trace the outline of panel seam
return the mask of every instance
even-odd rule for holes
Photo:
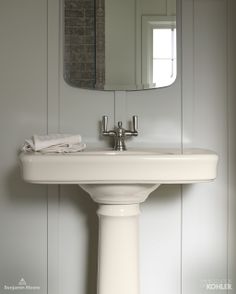
[[[46,84],[47,90],[46,88],[47,94],[46,92],[47,98],[47,134],[49,131],[49,81],[48,83],[49,75],[49,30],[49,12],[48,14],[49,6],[49,0],[47,0],[46,3],[46,69],[47,67],[46,76]],[[49,193],[48,184],[47,187],[47,206],[46,211],[47,215],[46,218],[47,226],[46,231],[47,229],[46,237],[47,243],[47,247],[46,252],[47,250],[47,257],[46,255],[47,260],[46,265],[47,275],[46,288],[47,294],[49,294]]]
[[[181,124],[181,153],[183,153],[184,144],[184,140],[183,136],[184,132],[184,107],[183,98],[184,100],[183,93],[183,8],[182,1],[184,0],[179,0],[179,4],[178,9],[180,15],[179,20],[180,26],[180,38],[179,47],[181,51],[181,60],[180,64],[182,65],[180,67],[181,75]],[[180,185],[180,293],[182,294],[183,292],[183,185]]]
[[[230,132],[229,127],[230,129],[229,118],[229,108],[230,104],[229,102],[230,96],[229,98],[230,88],[230,78],[229,80],[230,74],[229,58],[230,52],[230,34],[231,30],[230,21],[230,0],[227,0],[226,5],[226,17],[227,21],[226,28],[227,26],[226,43],[227,48],[226,61],[226,72],[227,70],[226,76],[227,80],[226,97],[226,113],[227,135],[227,220],[226,237],[227,253],[226,251],[227,261],[227,268],[226,272],[227,278],[227,284],[229,284],[229,228],[230,212],[229,208],[230,202],[229,188],[230,182],[229,175],[230,177],[230,160],[229,162],[230,156]],[[229,293],[228,287],[227,289],[227,294]]]

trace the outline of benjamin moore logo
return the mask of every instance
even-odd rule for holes
[[[40,290],[40,287],[38,286],[33,286],[29,284],[28,285],[24,278],[21,278],[18,283],[17,285],[4,285],[3,288],[4,290],[11,291],[16,291],[29,290],[33,291],[31,290]]]
[[[22,286],[26,286],[27,285],[25,280],[22,278],[21,279],[18,284],[18,285]]]

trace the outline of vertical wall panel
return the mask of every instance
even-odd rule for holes
[[[185,148],[192,145],[193,123],[192,117],[194,112],[194,91],[195,87],[194,82],[194,54],[195,50],[194,45],[194,32],[193,34],[194,26],[194,0],[182,0],[182,23],[181,27],[182,35],[181,44],[182,66],[182,105],[183,109],[182,118],[182,123],[185,122],[184,127],[182,124],[182,141]]]
[[[189,97],[184,97],[183,102],[184,111],[183,138],[188,137],[188,142],[185,141],[184,147],[190,146],[208,148],[216,151],[220,155],[220,160],[217,180],[213,183],[193,185],[183,187],[183,269],[183,293],[189,293],[193,294],[206,293],[207,289],[206,280],[219,284],[222,280],[227,279],[227,203],[228,199],[227,182],[228,171],[227,162],[228,151],[227,146],[227,27],[227,0],[194,0],[194,19],[193,36],[194,47],[193,56],[194,60],[193,77],[194,84],[193,95]],[[190,110],[188,99],[192,99]],[[189,133],[189,125],[193,127]],[[183,85],[188,89],[188,83]],[[220,294],[225,290],[218,290]],[[188,134],[185,136],[185,129]],[[188,25],[183,23],[183,27]],[[182,37],[187,39],[187,35]],[[185,90],[185,95],[189,90]]]
[[[24,183],[21,178],[18,165],[17,152],[23,141],[33,133],[45,133],[47,129],[47,33],[47,1],[29,0],[0,0],[0,37],[1,41],[0,50],[0,132],[1,139],[0,158],[0,275],[0,293],[10,293],[4,290],[4,285],[17,286],[20,279],[24,278],[28,285],[41,287],[38,293],[46,294],[47,289],[47,192],[45,186],[35,186]]]
[[[229,77],[228,86],[228,91],[229,96],[228,107],[229,131],[228,133],[229,137],[229,155],[228,159],[229,167],[228,166],[229,173],[229,177],[228,181],[229,185],[229,204],[228,208],[229,216],[228,245],[228,277],[229,281],[232,285],[233,289],[234,290],[230,292],[236,293],[235,284],[236,286],[236,196],[235,198],[236,192],[236,132],[236,125],[236,85],[235,81],[236,73],[236,58],[235,54],[236,50],[236,36],[235,32],[236,24],[236,2],[233,0],[229,0],[228,11],[229,20],[228,21],[228,26],[229,30],[228,37],[228,73]]]
[[[138,115],[139,119],[139,135],[127,141],[127,146],[133,147],[132,146],[139,147],[143,146],[148,147],[174,147],[179,148],[181,144],[181,93],[180,80],[178,79],[172,86],[156,90],[140,91],[127,92],[126,112],[127,116],[125,123],[126,127],[131,127],[128,123],[132,120],[132,115]]]

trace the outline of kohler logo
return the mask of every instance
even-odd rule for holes
[[[207,284],[206,286],[206,290],[232,290],[232,285],[230,284],[216,284],[212,283],[214,284]]]
[[[222,280],[218,279],[209,279],[207,280],[202,280],[201,283],[201,287],[205,289],[205,290],[214,291],[218,291],[226,290],[224,291],[233,290],[232,284],[231,280],[223,279]]]

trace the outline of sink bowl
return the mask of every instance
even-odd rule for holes
[[[148,195],[161,184],[188,183],[194,183],[211,181],[216,178],[218,156],[212,151],[200,149],[188,149],[183,152],[173,149],[153,149],[121,151],[107,150],[88,150],[74,154],[56,154],[20,153],[20,160],[23,179],[28,182],[42,184],[78,184],[89,193],[93,200],[100,204],[97,212],[99,219],[99,231],[98,294],[139,294],[139,263],[138,228],[139,204],[147,199]]]
[[[137,149],[122,152],[109,150],[87,150],[74,154],[51,154],[29,153],[23,153],[19,156],[22,168],[22,176],[25,181],[33,183],[57,184],[126,184],[149,183],[160,184],[169,183],[193,183],[213,180],[216,176],[216,169],[218,157],[214,152],[208,150],[198,149],[190,149],[186,150],[182,153],[176,149],[144,149],[138,150]]]

